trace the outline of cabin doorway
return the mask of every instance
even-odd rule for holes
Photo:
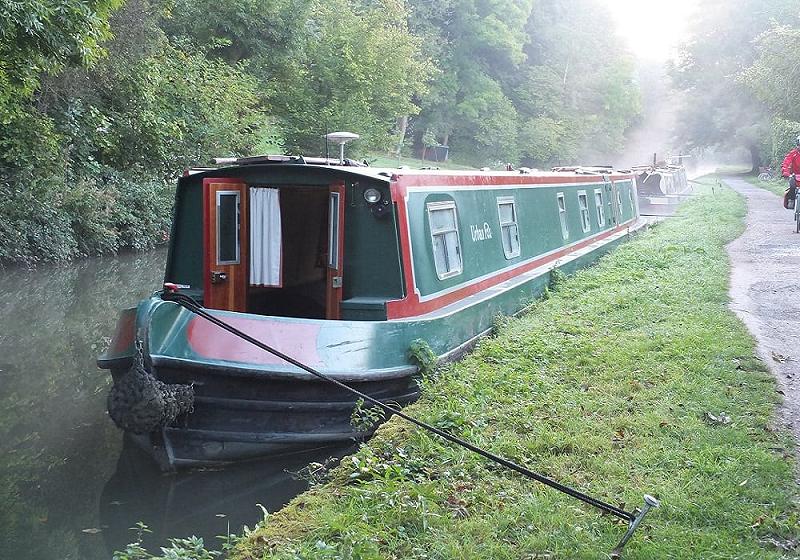
[[[271,187],[251,186],[250,191],[250,207],[249,226],[251,251],[250,260],[250,278],[247,288],[247,312],[264,315],[321,319],[338,319],[341,296],[344,228],[344,187],[336,186],[327,187],[311,186]],[[264,191],[274,191],[277,206],[265,209],[258,201]],[[278,243],[275,247],[275,229],[267,226],[275,212],[279,213]],[[272,274],[258,275],[260,270],[269,270]]]

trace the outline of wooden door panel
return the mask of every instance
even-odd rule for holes
[[[248,275],[247,194],[246,184],[237,179],[203,179],[204,221],[204,307],[242,312],[246,310]]]
[[[344,235],[345,189],[343,184],[330,185],[329,191],[328,222],[328,255],[326,289],[326,319],[340,319],[340,306],[342,299],[344,249]]]

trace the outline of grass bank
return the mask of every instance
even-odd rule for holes
[[[784,194],[787,184],[786,179],[780,177],[772,180],[761,180],[754,176],[750,175],[744,175],[741,177],[750,183],[758,187],[762,188],[782,197]]]
[[[728,263],[723,246],[741,233],[744,201],[727,189],[686,203],[676,219],[661,224],[565,282],[522,318],[504,321],[497,337],[483,341],[472,355],[425,381],[423,397],[408,412],[604,499],[638,507],[643,492],[655,493],[663,502],[628,546],[626,558],[782,558],[782,547],[798,532],[789,437],[772,426],[778,396],[772,379],[754,353],[753,340],[727,307]],[[302,495],[239,542],[232,558],[604,558],[624,531],[623,526],[576,501],[510,473],[393,419],[363,448],[330,473],[329,481]]]
[[[638,508],[644,491],[657,495],[664,505],[650,515],[626,550],[626,559],[773,559],[795,557],[788,548],[799,533],[790,438],[772,425],[778,397],[774,381],[754,354],[753,340],[727,307],[728,263],[723,246],[741,233],[745,202],[727,188],[714,194],[698,197],[684,205],[678,215],[616,250],[598,264],[560,283],[524,317],[498,321],[498,336],[482,341],[473,354],[424,381],[424,397],[406,410],[414,415],[612,503]],[[232,559],[434,558],[438,559],[605,558],[625,529],[621,523],[561,494],[508,472],[394,419],[357,453],[328,474],[328,478],[237,540]],[[117,558],[152,558],[133,554]]]

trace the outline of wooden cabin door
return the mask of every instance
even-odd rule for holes
[[[247,191],[246,184],[237,179],[221,178],[223,179],[204,179],[203,184],[204,213],[203,218],[204,246],[204,306],[208,308],[246,312],[248,278]]]
[[[342,299],[344,244],[344,218],[345,206],[344,201],[345,189],[343,184],[330,185],[329,192],[328,219],[327,284],[326,293],[326,319],[340,319],[340,306]]]

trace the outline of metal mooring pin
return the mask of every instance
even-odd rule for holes
[[[610,558],[615,560],[621,558],[623,549],[637,528],[651,508],[658,508],[660,504],[659,500],[652,496],[646,494],[644,497],[644,504],[635,517],[629,523],[628,529],[620,541],[611,553]]]

